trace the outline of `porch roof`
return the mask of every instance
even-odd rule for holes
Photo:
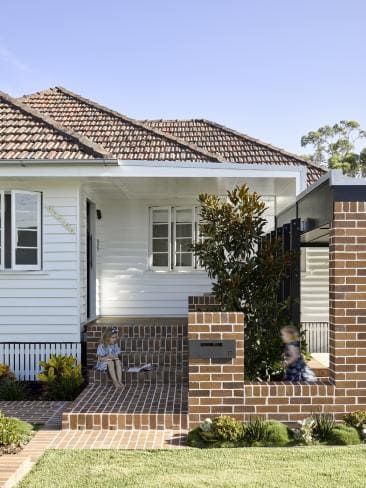
[[[294,219],[300,219],[301,223],[301,242],[303,246],[317,246],[328,245],[329,241],[329,228],[333,213],[333,204],[337,201],[355,202],[359,201],[366,202],[366,178],[357,178],[344,176],[341,170],[331,170],[319,180],[297,196],[296,202],[280,212],[276,216],[276,226],[280,227]]]

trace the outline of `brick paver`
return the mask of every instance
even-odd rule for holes
[[[0,401],[0,411],[7,416],[15,417],[33,424],[44,424],[46,423],[56,425],[60,425],[62,412],[70,402],[56,401]]]

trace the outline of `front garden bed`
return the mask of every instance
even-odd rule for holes
[[[356,445],[366,441],[366,412],[357,411],[350,414],[345,415],[343,423],[336,423],[333,416],[329,414],[315,414],[300,421],[296,427],[292,428],[278,421],[272,420],[265,420],[258,417],[244,423],[228,416],[223,416],[205,420],[197,427],[189,432],[187,438],[187,443],[190,447],[203,448],[265,447],[278,447],[319,444],[336,445]]]
[[[57,355],[51,355],[48,361],[41,361],[42,372],[37,375],[39,381],[18,381],[8,365],[4,364],[0,364],[0,401],[64,401],[72,401],[79,395],[85,386],[85,381],[82,375],[81,366],[74,357],[70,356]]]

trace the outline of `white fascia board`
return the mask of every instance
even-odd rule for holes
[[[153,177],[196,178],[208,177],[217,178],[238,178],[242,177],[249,178],[291,178],[296,180],[296,195],[306,188],[306,168],[302,166],[286,166],[262,164],[221,163],[207,162],[145,161],[119,161],[118,165],[112,164],[89,164],[89,162],[66,164],[57,161],[51,162],[38,162],[23,161],[16,165],[9,160],[9,164],[0,163],[0,177],[23,177],[52,178],[56,177],[69,178],[80,178],[91,177],[95,178],[134,177],[155,178]]]

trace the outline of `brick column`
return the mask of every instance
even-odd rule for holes
[[[330,233],[329,261],[330,273],[330,378],[334,381],[336,388],[336,403],[345,405],[347,411],[366,408],[366,202],[334,202],[334,213]]]
[[[228,360],[216,359],[197,359],[189,358],[189,381],[188,408],[190,429],[194,427],[204,419],[208,417],[212,418],[221,415],[229,415],[242,420],[244,419],[243,391],[244,381],[244,317],[242,313],[206,312],[189,312],[188,317],[188,340],[236,340],[236,358]]]

